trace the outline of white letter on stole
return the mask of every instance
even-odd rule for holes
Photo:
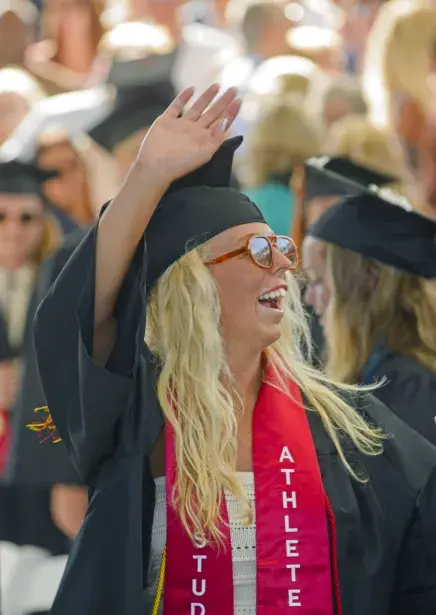
[[[294,460],[287,446],[284,446],[282,450],[282,452],[280,456],[279,463],[284,463],[282,462],[286,459],[291,462],[294,463]]]
[[[193,557],[196,561],[197,559],[197,572],[200,573],[202,572],[202,560],[208,559],[206,555],[193,555]]]
[[[206,610],[203,604],[199,603],[191,603],[191,614],[189,615],[205,615],[206,611]]]
[[[285,474],[286,476],[286,485],[291,485],[291,474],[295,473],[295,469],[289,468],[281,468],[281,472]]]
[[[291,589],[289,590],[288,591],[288,605],[291,607],[298,607],[302,606],[301,602],[299,601],[300,599],[300,595],[299,597],[301,590],[299,589]]]
[[[296,570],[300,568],[301,567],[300,564],[287,564],[286,567],[287,568],[291,570],[291,580],[292,582],[296,582]]]
[[[288,496],[287,492],[283,490],[282,494],[283,500],[283,508],[287,509],[288,507],[288,503],[292,503],[292,508],[297,508],[296,496],[296,492],[292,491],[290,496]]]
[[[192,579],[192,592],[194,595],[199,596],[199,597],[204,595],[206,590],[206,581],[205,579],[201,579],[201,588],[200,592],[197,588],[197,579]]]
[[[291,527],[289,515],[285,515],[284,520],[285,518],[285,532],[288,533],[294,533],[298,531],[298,528],[295,528]]]
[[[297,546],[300,540],[296,539],[289,539],[287,540],[286,541],[286,553],[287,557],[299,557],[299,554],[297,550]]]

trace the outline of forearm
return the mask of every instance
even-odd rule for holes
[[[168,187],[168,183],[158,177],[138,163],[132,167],[131,171],[124,184],[117,196],[110,204],[100,220],[97,236],[96,249],[96,271],[94,317],[95,343],[96,354],[100,354],[99,349],[108,345],[104,342],[107,331],[108,337],[113,338],[113,314],[119,292],[136,250],[156,206]]]
[[[51,512],[53,521],[58,528],[71,539],[74,539],[79,531],[85,516],[88,504],[87,488],[70,485],[58,485],[53,486],[51,492]]]

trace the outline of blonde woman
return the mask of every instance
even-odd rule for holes
[[[302,109],[295,105],[283,102],[278,99],[264,105],[260,112],[252,129],[248,145],[247,159],[251,177],[247,179],[248,186],[244,191],[258,206],[270,227],[279,234],[289,234],[294,212],[294,196],[289,186],[294,168],[302,164],[306,158],[318,155],[321,147],[318,133],[312,125]]]
[[[434,203],[429,203],[422,181],[421,175],[428,146],[426,141],[428,132],[427,117],[432,107],[433,86],[436,52],[436,5],[430,0],[392,0],[381,7],[371,32],[368,38],[363,81],[372,119],[384,127],[388,127],[400,142],[404,160],[409,172],[406,179],[411,182],[411,195],[416,206],[425,213],[435,216]]]
[[[39,369],[47,403],[68,451],[90,488],[90,506],[51,613],[64,615],[231,614],[289,613],[294,606],[302,613],[361,615],[433,614],[436,604],[436,576],[431,501],[436,454],[432,447],[369,396],[360,412],[360,394],[334,385],[304,363],[300,343],[308,335],[293,270],[297,258],[290,238],[274,235],[256,206],[245,196],[227,187],[234,149],[241,140],[222,142],[240,106],[232,89],[211,106],[219,88],[213,85],[184,113],[193,90],[182,92],[149,130],[123,188],[76,251],[38,310],[35,333]],[[384,432],[395,433],[396,439],[385,438]]]
[[[346,199],[321,217],[310,229],[304,248],[304,262],[310,281],[307,298],[320,316],[328,346],[327,374],[331,377],[350,384],[359,381],[367,384],[385,379],[385,384],[374,393],[408,424],[436,445],[436,431],[434,426],[436,378],[436,251],[435,247],[436,223],[387,200],[379,195],[368,193]]]

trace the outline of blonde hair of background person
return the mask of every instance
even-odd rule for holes
[[[382,125],[393,127],[395,122],[394,111],[396,100],[401,103],[403,99],[415,102],[421,111],[425,111],[430,103],[431,93],[429,78],[433,68],[436,51],[436,5],[429,0],[392,0],[381,7],[367,41],[367,45],[363,78],[363,87],[373,121]]]
[[[325,315],[325,332],[328,345],[328,358],[325,369],[329,377],[348,383],[356,382],[365,366],[376,343],[383,340],[391,351],[412,357],[432,371],[436,373],[436,283],[409,274],[365,258],[358,254],[331,244],[326,244],[327,269],[331,294],[330,302]]]
[[[403,169],[401,154],[396,147],[387,131],[373,124],[369,118],[361,115],[350,115],[339,120],[333,124],[327,134],[325,150],[328,155],[346,157],[359,164],[384,174],[396,177],[401,177]]]
[[[180,495],[180,516],[189,535],[206,528],[219,540],[219,495],[224,485],[244,504],[244,513],[249,514],[247,498],[236,477],[236,421],[242,410],[239,393],[234,386],[234,380],[227,363],[220,328],[221,309],[218,288],[205,263],[208,258],[208,245],[204,244],[202,248],[192,251],[171,266],[160,278],[147,306],[146,341],[162,366],[157,387],[159,400],[164,413],[175,431],[177,456],[177,491]],[[285,379],[291,378],[297,383],[311,408],[318,413],[346,468],[354,477],[358,478],[345,457],[337,433],[341,431],[347,434],[361,452],[368,455],[375,455],[381,452],[382,434],[368,425],[361,416],[344,401],[340,394],[351,387],[336,383],[309,366],[302,349],[311,347],[307,318],[301,302],[298,278],[290,274],[286,280],[289,285],[288,298],[282,323],[281,338],[264,352],[286,391]],[[205,468],[217,468],[213,475],[206,475]],[[213,420],[207,408],[215,408]]]
[[[321,146],[317,130],[313,126],[302,108],[290,103],[282,102],[279,97],[262,106],[252,129],[248,146],[251,178],[250,183],[254,186],[260,186],[275,176],[282,175],[290,172],[295,164],[302,163],[308,158],[319,154]]]

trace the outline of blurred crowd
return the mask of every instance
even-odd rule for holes
[[[33,349],[31,326],[36,307],[88,227],[97,219],[101,206],[116,194],[149,127],[180,91],[192,85],[199,91],[216,81],[224,89],[235,85],[244,104],[232,131],[245,137],[234,162],[233,183],[257,204],[275,233],[292,236],[301,247],[309,226],[339,199],[339,191],[310,176],[307,161],[315,159],[312,170],[334,160],[345,161],[386,183],[393,194],[424,215],[436,219],[436,2],[427,0],[115,0],[0,0],[0,471],[0,585],[3,615],[27,615],[48,612],[64,568],[70,544],[79,530],[87,505],[87,491],[60,446],[43,445],[26,425],[44,418],[44,409],[34,417],[34,408],[44,405]],[[412,356],[428,371],[431,389],[436,368],[436,294],[431,281],[424,284],[385,277],[390,306],[404,304],[404,322],[399,316],[392,334],[400,352]],[[351,346],[325,360],[326,368],[338,379],[355,383],[370,353],[364,349],[374,341],[376,333],[365,329],[368,339],[359,341],[351,332],[335,342]],[[355,292],[356,279],[364,278],[365,263],[357,263],[349,281],[346,271],[347,254],[330,254],[338,292],[356,303],[337,318],[359,319],[366,295]],[[315,362],[323,363],[323,304],[327,287],[319,280],[313,251],[307,257],[306,300],[314,318],[313,334],[320,350]],[[436,444],[436,433],[413,426]],[[403,332],[413,322],[413,336]]]

